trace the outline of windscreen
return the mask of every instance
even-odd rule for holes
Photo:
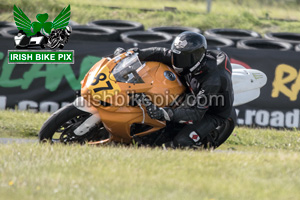
[[[118,63],[113,70],[112,73],[114,76],[117,82],[132,83],[144,83],[144,82],[138,73],[143,67],[137,55],[139,54],[134,54],[128,57],[127,57]]]

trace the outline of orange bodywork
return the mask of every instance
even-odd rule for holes
[[[82,82],[81,94],[87,102],[91,103],[98,111],[102,122],[107,131],[110,132],[111,136],[110,141],[129,143],[132,141],[131,125],[136,124],[141,124],[146,125],[150,128],[142,132],[137,133],[134,135],[146,135],[165,127],[166,122],[152,119],[148,116],[145,107],[133,106],[128,106],[130,99],[128,93],[144,93],[152,100],[156,99],[156,105],[162,107],[169,106],[175,99],[170,97],[180,96],[185,91],[185,87],[180,81],[175,72],[168,66],[158,62],[146,62],[138,72],[144,83],[131,83],[117,82],[112,72],[115,66],[123,59],[131,55],[127,53],[124,53],[110,60],[106,58],[104,58],[95,64],[86,75]],[[167,79],[164,73],[167,71],[170,71],[177,77],[173,80]],[[103,103],[106,103],[110,106],[103,106]]]

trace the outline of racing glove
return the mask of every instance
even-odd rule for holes
[[[140,104],[141,102],[146,108],[147,112],[150,117],[150,118],[159,120],[163,121],[168,120],[166,121],[171,121],[173,116],[173,109],[165,107],[166,108],[162,108],[158,107],[150,101],[150,99],[144,94],[135,94],[136,98],[140,100]]]
[[[173,113],[171,108],[160,108],[158,107],[154,104],[150,103],[147,107],[146,105],[147,112],[149,116],[153,119],[161,120],[163,121],[168,120],[166,121],[171,121],[171,118]]]

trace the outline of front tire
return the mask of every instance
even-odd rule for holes
[[[83,136],[79,136],[75,135],[73,131],[87,119],[91,116],[91,114],[78,109],[72,104],[72,103],[60,109],[51,115],[43,125],[39,133],[39,141],[41,142],[48,141],[52,142],[71,143],[83,143],[86,141],[91,141],[95,139],[100,139],[100,129],[103,128],[102,124],[97,125],[87,133]]]

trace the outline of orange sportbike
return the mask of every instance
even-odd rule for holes
[[[64,143],[77,143],[102,144],[116,143],[129,144],[136,143],[147,146],[158,146],[173,139],[172,134],[168,134],[168,137],[163,137],[170,123],[150,118],[147,113],[143,100],[147,99],[160,107],[179,107],[185,98],[186,88],[172,68],[159,62],[149,62],[141,63],[136,52],[129,51],[117,56],[113,58],[103,58],[92,67],[81,82],[81,96],[75,99],[75,101],[53,113],[49,119],[43,125],[39,133],[39,140]],[[265,74],[257,70],[251,69],[246,69],[239,65],[233,65],[233,83],[235,99],[235,105],[240,105],[256,99],[260,93],[260,89],[266,82],[266,78]],[[233,119],[229,118],[223,124],[210,133],[217,146],[221,145],[229,137],[233,130],[234,124]],[[203,147],[208,146],[204,142]]]

